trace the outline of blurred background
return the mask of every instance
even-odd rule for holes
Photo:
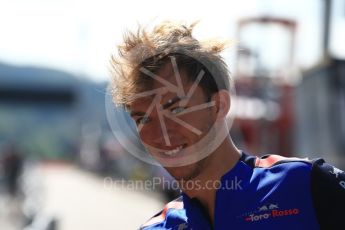
[[[105,106],[106,88],[109,81],[109,58],[122,38],[122,33],[128,28],[135,28],[138,24],[151,25],[167,19],[189,22],[201,20],[195,31],[195,37],[200,39],[218,37],[235,40],[238,44],[223,54],[232,73],[236,88],[235,113],[231,134],[238,146],[248,152],[259,155],[268,153],[302,157],[321,157],[344,170],[345,163],[345,0],[299,0],[186,1],[180,0],[164,3],[154,0],[140,1],[22,0],[0,0],[0,229],[65,230],[88,229],[135,229],[162,208],[164,202],[177,196],[178,190],[157,187],[149,191],[142,189],[126,189],[104,186],[104,178],[115,180],[146,180],[154,176],[171,180],[162,168],[141,162],[126,151],[113,134],[107,121]]]

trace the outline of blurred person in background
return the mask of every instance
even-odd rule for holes
[[[268,155],[261,157],[255,157],[238,149],[232,141],[226,122],[226,116],[231,108],[230,81],[229,71],[220,53],[226,46],[226,42],[215,40],[202,42],[193,37],[192,32],[195,24],[189,25],[172,22],[163,22],[151,30],[141,27],[135,32],[128,32],[118,50],[118,55],[112,56],[113,78],[113,98],[116,106],[124,107],[135,121],[141,141],[151,156],[163,166],[177,181],[182,191],[181,196],[168,204],[158,213],[141,226],[141,229],[246,229],[328,229],[332,227],[345,228],[345,173],[319,159],[314,160],[295,158],[287,158],[277,155]]]
[[[10,194],[10,195],[15,196],[18,194],[19,183],[19,179],[22,172],[23,164],[23,160],[18,148],[15,143],[9,143],[4,147],[3,152],[3,158],[2,160],[4,176],[4,181],[7,189]]]

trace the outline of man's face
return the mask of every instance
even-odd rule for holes
[[[173,176],[177,179],[182,179],[187,180],[196,177],[200,172],[206,163],[206,159],[187,165],[181,166],[186,155],[192,155],[198,159],[198,149],[196,144],[209,132],[216,118],[216,110],[212,102],[207,101],[207,97],[202,89],[196,83],[189,81],[184,71],[179,71],[181,81],[179,83],[171,65],[167,63],[156,75],[172,84],[176,86],[181,85],[184,92],[166,89],[167,83],[160,80],[153,80],[153,86],[151,90],[157,90],[155,94],[150,95],[137,98],[130,106],[131,115],[137,125],[138,131],[142,142],[151,155],[163,165],[169,172]]]

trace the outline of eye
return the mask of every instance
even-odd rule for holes
[[[150,118],[146,116],[144,116],[139,118],[136,120],[137,125],[138,124],[145,124],[149,122],[150,120]]]
[[[186,109],[183,107],[177,107],[173,108],[170,110],[173,114],[177,114],[182,112]]]

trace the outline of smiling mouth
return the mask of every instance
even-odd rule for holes
[[[187,147],[187,144],[183,144],[179,146],[178,146],[175,148],[164,152],[160,152],[161,154],[165,156],[172,157],[177,156],[181,151],[183,149]]]

